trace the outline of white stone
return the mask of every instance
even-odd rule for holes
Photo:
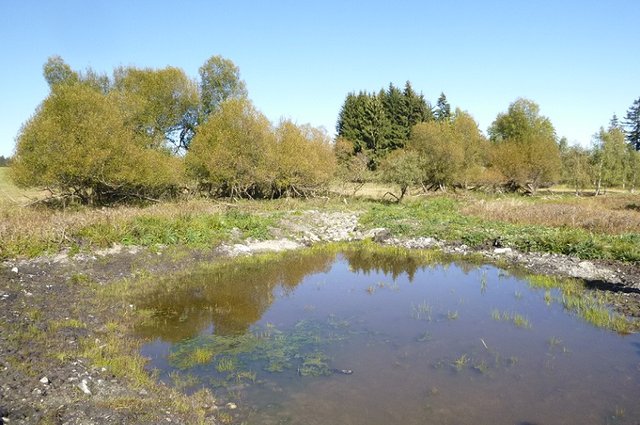
[[[91,395],[92,394],[88,386],[87,380],[85,379],[84,378],[78,386],[83,393],[87,395]]]
[[[39,381],[43,384],[47,385],[51,382],[50,381],[46,376],[44,377],[42,377]]]
[[[237,408],[237,405],[235,403],[231,402],[230,402],[226,404],[226,407],[231,410],[233,410]]]
[[[19,271],[17,267],[14,267],[10,270],[14,273],[18,273]]]
[[[499,254],[507,254],[512,253],[512,249],[510,248],[495,248],[494,251],[494,253]]]

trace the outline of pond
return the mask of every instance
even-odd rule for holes
[[[188,393],[210,387],[222,405],[220,417],[224,422],[253,424],[559,424],[636,424],[640,414],[640,337],[596,327],[568,307],[566,293],[516,273],[488,265],[475,265],[462,262],[439,262],[427,253],[387,252],[351,248],[341,252],[317,250],[209,266],[158,282],[136,305],[150,314],[136,329],[149,342],[141,348],[159,379]]]

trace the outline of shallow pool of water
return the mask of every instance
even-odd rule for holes
[[[533,289],[527,281],[495,267],[458,264],[420,266],[421,261],[404,255],[396,258],[354,250],[340,254],[322,252],[311,254],[294,253],[271,261],[203,268],[157,289],[137,302],[139,308],[154,309],[155,315],[137,328],[140,335],[151,341],[141,349],[163,381],[189,392],[205,387],[210,388],[222,403],[235,402],[237,409],[224,411],[235,423],[274,424],[637,424],[640,417],[640,338],[593,327],[563,307],[557,290]]]

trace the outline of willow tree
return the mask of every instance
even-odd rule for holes
[[[221,103],[218,109],[198,130],[185,157],[188,173],[199,182],[201,187],[213,195],[235,197],[262,197],[270,191],[274,176],[273,156],[274,137],[269,120],[246,99],[230,99]]]
[[[132,197],[141,198],[155,197],[174,190],[180,185],[182,173],[180,161],[163,152],[149,147],[145,138],[137,134],[127,123],[126,114],[112,95],[106,95],[85,83],[54,84],[51,94],[40,106],[33,117],[23,126],[17,139],[16,153],[13,160],[12,174],[17,185],[25,187],[45,187],[55,193],[80,199],[84,203],[101,204]]]
[[[224,101],[230,99],[240,99],[247,98],[247,91],[245,83],[240,77],[240,70],[232,61],[221,56],[217,55],[211,57],[199,68],[200,82],[201,112],[203,122],[211,114],[215,112]]]
[[[519,99],[510,105],[507,112],[499,114],[489,129],[490,138],[493,143],[492,150],[493,166],[499,170],[505,178],[508,185],[514,189],[523,189],[534,194],[541,185],[553,183],[559,177],[561,169],[560,153],[556,139],[555,131],[549,119],[539,114],[539,106],[532,101],[525,99]]]
[[[275,132],[276,137],[274,150],[275,154],[273,168],[275,172],[273,183],[273,196],[306,196],[326,187],[333,176],[336,162],[329,137],[323,130],[306,125],[299,126],[288,120],[284,120],[280,123]]]
[[[142,137],[146,137],[150,145],[157,147],[171,146],[178,151],[186,149],[195,131],[199,99],[196,85],[186,75],[183,70],[173,67],[168,67],[161,69],[141,69],[131,67],[116,69],[113,94],[119,102],[121,108],[125,113],[127,124]]]

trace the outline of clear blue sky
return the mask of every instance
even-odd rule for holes
[[[493,119],[518,97],[528,97],[540,105],[542,114],[550,117],[559,135],[586,146],[600,126],[606,126],[613,112],[622,118],[635,98],[640,97],[640,0],[474,1],[354,1],[350,0],[300,1],[180,1],[0,0],[0,43],[3,61],[0,67],[0,156],[13,153],[15,134],[49,92],[42,75],[42,65],[50,55],[58,55],[79,71],[89,66],[98,71],[110,73],[115,66],[162,67],[169,65],[183,68],[194,79],[199,66],[210,56],[219,54],[236,62],[253,101],[273,122],[284,116],[334,131],[337,114],[348,91],[376,91],[392,82],[401,87],[407,79],[433,103],[443,90],[452,105],[471,112],[485,132]]]

